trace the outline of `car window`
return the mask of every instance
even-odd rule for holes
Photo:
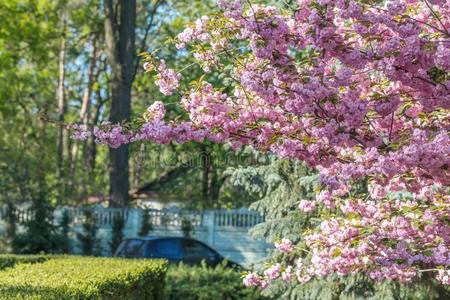
[[[134,256],[136,255],[143,244],[144,242],[143,240],[133,239],[132,240],[128,240],[127,244],[124,247],[122,251],[121,249],[121,256],[128,256],[126,257]]]
[[[150,250],[152,255],[151,256],[166,258],[181,258],[183,253],[182,254],[182,249],[179,240],[175,239],[168,239],[164,240],[160,240],[154,241],[151,244]]]
[[[135,254],[135,257],[140,258],[144,258],[145,256],[146,246],[144,245],[142,245]],[[146,242],[144,241],[143,243],[145,244]]]
[[[217,254],[209,248],[201,243],[198,242],[194,240],[184,240],[184,244],[187,258],[188,257],[213,257],[217,256]]]
[[[126,241],[122,241],[120,245],[118,247],[115,254],[117,256],[122,256],[124,255],[124,251],[126,247],[126,245],[128,242],[128,240],[124,240]]]

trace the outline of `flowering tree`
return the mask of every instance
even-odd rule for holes
[[[93,130],[98,142],[115,147],[137,141],[150,141],[161,143],[209,140],[220,143],[228,142],[236,148],[248,145],[260,151],[270,151],[280,157],[301,160],[319,171],[321,184],[314,201],[304,200],[299,203],[299,209],[318,216],[317,224],[301,234],[307,247],[298,247],[285,238],[275,246],[291,258],[271,266],[261,274],[251,273],[244,278],[244,284],[263,287],[277,279],[305,282],[314,277],[363,273],[376,280],[410,281],[429,271],[443,284],[450,284],[450,198],[448,194],[450,179],[450,3],[445,0],[407,0],[389,1],[367,0],[298,0],[296,6],[286,6],[282,11],[270,6],[252,5],[250,1],[220,1],[221,12],[209,17],[203,17],[187,27],[174,42],[180,51],[188,46],[206,74],[189,87],[179,87],[182,73],[193,66],[177,71],[168,68],[165,62],[148,53],[144,67],[149,72],[157,71],[156,83],[165,96],[178,92],[189,119],[181,121],[164,121],[165,109],[161,102],[155,101],[144,115],[145,120],[137,128],[116,124],[106,124]],[[74,125],[74,138],[82,139],[92,134],[81,126]],[[362,193],[353,188],[355,183],[367,182],[367,191]],[[207,81],[212,77],[221,79],[221,84],[214,86]]]

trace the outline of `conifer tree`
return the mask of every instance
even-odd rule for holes
[[[297,247],[304,248],[304,241],[299,239],[299,232],[317,224],[313,214],[302,212],[299,208],[300,200],[314,200],[315,191],[320,187],[319,175],[315,170],[306,167],[301,162],[293,160],[283,160],[271,155],[265,155],[255,152],[256,164],[239,168],[230,168],[227,172],[232,183],[244,189],[250,196],[258,199],[250,207],[265,216],[265,222],[257,225],[250,231],[255,238],[264,238],[270,243],[279,242],[282,237],[290,239]],[[322,280],[313,280],[302,285],[289,283],[282,280],[275,281],[264,290],[264,294],[280,299],[309,299],[313,300],[356,299],[390,300],[403,299],[419,300],[438,299],[446,299],[450,297],[450,290],[424,277],[418,283],[410,284],[403,284],[396,282],[387,282],[377,283],[363,275],[355,275],[346,277],[330,276]],[[281,260],[290,260],[289,255],[273,250],[266,261],[268,265]],[[361,193],[367,192],[366,183],[362,182],[355,188]]]

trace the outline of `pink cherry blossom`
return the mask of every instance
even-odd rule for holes
[[[316,203],[314,201],[306,200],[301,200],[298,207],[299,207],[300,210],[307,213],[312,212],[316,210]]]
[[[253,272],[246,275],[243,280],[243,284],[248,287],[254,286],[256,287],[261,285],[261,281],[258,274]]]
[[[287,253],[291,252],[294,250],[294,246],[291,240],[284,238],[279,242],[277,242],[276,241],[275,246],[280,252]]]
[[[167,96],[172,95],[173,91],[177,89],[179,85],[179,80],[181,79],[181,75],[173,70],[168,68],[167,68],[166,64],[164,60],[161,60],[160,63],[158,70],[159,70],[159,73],[155,82],[160,88],[161,93],[162,93]]]
[[[146,119],[146,121],[151,121],[149,120],[156,121],[160,121],[164,119],[165,113],[166,111],[164,105],[161,101],[155,101],[152,105],[147,108],[147,111],[145,115],[144,116]]]
[[[268,280],[273,280],[277,279],[280,275],[281,268],[281,264],[277,263],[273,265],[266,270],[265,269],[264,274]]]
[[[292,266],[288,266],[282,274],[281,277],[283,281],[290,281],[293,275],[292,273],[293,269],[293,267]]]
[[[436,279],[446,285],[450,285],[450,270],[439,270]]]
[[[450,174],[450,64],[450,4],[443,0],[416,1],[404,0],[383,2],[318,0],[298,0],[298,11],[278,10],[275,6],[255,5],[245,1],[220,1],[221,13],[201,18],[178,35],[176,46],[182,48],[193,45],[193,56],[205,73],[213,70],[231,80],[213,84],[204,79],[194,86],[184,90],[180,88],[181,75],[161,60],[157,70],[156,83],[164,95],[172,95],[176,90],[181,94],[180,103],[188,117],[181,121],[164,120],[164,106],[156,101],[144,115],[145,123],[137,128],[108,123],[95,127],[92,132],[82,125],[71,126],[73,138],[83,140],[93,135],[97,142],[114,148],[137,141],[149,141],[162,144],[209,140],[218,143],[229,143],[235,148],[249,146],[262,152],[271,152],[281,158],[300,160],[320,173],[320,186],[316,189],[315,201],[300,200],[299,209],[320,218],[316,226],[299,234],[309,248],[300,255],[295,252],[289,240],[283,239],[276,248],[299,258],[294,273],[299,283],[332,274],[343,276],[355,273],[363,273],[376,280],[414,281],[422,271],[434,272],[439,283],[448,284],[449,278],[450,227],[448,223]],[[264,288],[273,281],[290,277],[281,263],[275,263],[260,275],[251,272],[245,280],[248,285]],[[366,191],[360,192],[356,187],[365,182]]]

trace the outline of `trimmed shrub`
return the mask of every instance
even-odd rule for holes
[[[0,270],[3,270],[7,268],[13,267],[18,264],[26,264],[41,263],[50,259],[50,256],[46,255],[20,255],[6,254],[4,255],[0,255]]]
[[[253,288],[247,288],[243,285],[240,272],[230,268],[226,268],[222,264],[214,268],[207,267],[204,263],[200,266],[188,266],[181,264],[177,266],[170,266],[166,276],[166,280],[163,299],[168,300],[176,300],[180,299],[187,300],[208,300],[212,299],[229,300],[252,300],[269,299],[262,296],[259,291]]]
[[[39,264],[21,264],[0,273],[0,299],[10,300],[19,299],[27,300],[32,299],[47,300],[94,299],[117,300],[121,299],[134,300],[156,300],[161,299],[161,293],[163,289],[167,263],[163,260],[129,260],[113,258],[73,257],[67,256],[49,260]]]

